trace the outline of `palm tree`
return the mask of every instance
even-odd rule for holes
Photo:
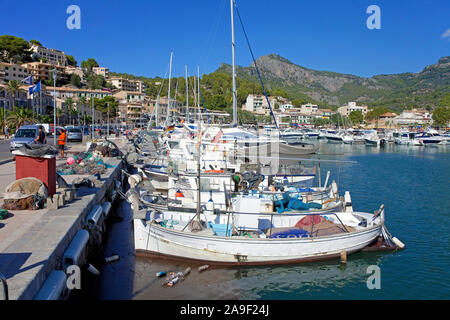
[[[71,125],[72,123],[72,119],[74,119],[75,120],[78,115],[78,113],[77,109],[73,108],[69,110],[69,114],[71,118]]]
[[[11,128],[15,126],[16,130],[21,126],[25,124],[25,122],[32,122],[36,121],[36,120],[32,111],[26,108],[22,107],[14,107],[13,111],[10,112],[7,117],[7,121],[8,125]]]
[[[2,128],[4,134],[5,132],[5,127],[6,123],[5,118],[6,118],[4,114],[6,109],[7,108],[1,108],[0,111],[0,121]]]
[[[71,113],[73,106],[73,99],[71,98],[66,98],[65,102],[67,109],[67,110],[69,117],[69,124],[71,124],[71,117],[72,113]]]
[[[16,80],[10,80],[7,84],[6,90],[11,94],[11,108],[13,108],[15,103],[15,97],[16,93],[20,90],[20,83]]]

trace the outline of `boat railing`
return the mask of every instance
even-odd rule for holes
[[[275,212],[277,213],[260,213],[238,212],[232,212],[228,211],[227,213],[228,217],[226,229],[225,236],[228,237],[228,231],[230,227],[230,214],[235,215],[256,215],[260,216],[265,215],[270,216],[270,220],[269,237],[273,236],[272,235],[273,228],[273,219],[275,215],[277,217],[282,216],[312,216],[311,223],[311,228],[309,233],[311,238],[313,238],[315,232],[317,235],[318,231],[314,232],[314,216],[328,216],[332,215],[338,220],[341,226],[342,226],[346,233],[350,233],[350,231],[338,216],[338,212],[321,212],[313,213],[315,212],[309,213],[301,212],[281,213]],[[255,231],[250,229],[246,230],[247,229],[240,229],[240,231]],[[231,229],[233,226],[231,224]],[[309,230],[304,230],[307,231]]]
[[[228,192],[229,194],[233,195],[269,195],[276,196],[281,195],[286,193],[290,194],[309,195],[321,195],[320,201],[329,197],[325,196],[331,191],[331,185],[325,189],[315,191],[308,188],[310,191],[286,190],[284,191],[257,190],[253,189],[243,190],[235,192],[235,191]],[[206,189],[200,189],[201,192],[224,193],[220,188],[220,184],[211,184],[208,186],[212,189],[204,190]],[[169,190],[192,191],[199,191],[195,188],[191,188],[183,186],[175,186],[166,188]],[[277,198],[272,200],[278,200]],[[213,188],[217,186],[217,188]],[[251,192],[254,191],[254,193]]]

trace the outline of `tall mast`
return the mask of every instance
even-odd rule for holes
[[[177,91],[178,85],[178,81],[177,79],[175,90],[175,94],[174,99],[175,109],[179,109],[177,107]]]
[[[195,72],[193,77],[194,79],[194,86],[193,90],[194,100],[193,107],[194,105],[194,122],[195,120],[195,106],[197,102],[196,91],[196,77]]]
[[[199,69],[199,65],[197,65],[198,76],[197,78],[198,84],[197,82],[198,95],[197,93],[198,105],[198,113],[199,121],[201,121],[201,117],[200,102],[200,78]]]
[[[155,118],[156,126],[160,125],[159,124],[158,118],[159,114],[159,104],[160,94],[158,94],[156,102],[156,111]]]
[[[173,52],[171,52],[170,59],[169,77],[168,92],[167,110],[166,120],[166,124],[169,125],[170,106],[170,98],[171,80],[172,64],[172,60]]]
[[[233,106],[233,126],[237,126],[237,109],[236,94],[236,90],[235,69],[235,46],[234,25],[234,0],[230,0],[231,6],[231,22],[232,44],[232,84]]]
[[[189,98],[188,81],[188,76],[187,65],[185,65],[186,81],[186,116],[185,118],[189,124]]]

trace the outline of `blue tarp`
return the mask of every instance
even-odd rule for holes
[[[297,228],[292,228],[294,229],[291,229],[279,232],[273,234],[268,238],[303,238],[308,236],[310,234],[305,230]]]

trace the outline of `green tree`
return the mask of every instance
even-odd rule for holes
[[[108,112],[108,102],[109,104],[109,109],[110,119],[117,117],[119,109],[119,107],[118,103],[113,96],[107,96],[102,99],[100,99],[94,98],[95,109],[101,111],[103,116],[106,117]]]
[[[30,44],[35,45],[42,47],[43,45],[38,41],[33,39],[29,41]]]
[[[68,65],[76,67],[77,66],[77,62],[73,56],[71,55],[66,55]]]
[[[7,83],[6,90],[10,93],[11,97],[11,106],[14,107],[15,103],[15,98],[20,89],[20,83],[16,80],[11,80]]]
[[[439,104],[439,106],[444,107],[450,107],[450,93],[446,93],[440,101]]]
[[[296,107],[299,107],[304,104],[308,103],[309,102],[305,99],[297,98],[292,101],[292,105]]]
[[[2,133],[5,133],[5,126],[6,124],[5,117],[6,119],[5,114],[5,108],[1,108],[0,111],[0,122],[2,129]],[[6,112],[6,116],[8,114],[7,110]]]
[[[439,107],[434,110],[432,117],[434,121],[434,124],[440,127],[446,127],[450,122],[450,107],[441,106],[443,107]]]
[[[95,59],[91,58],[90,58],[86,60],[81,62],[81,67],[87,76],[91,75],[92,73],[92,69],[95,67],[99,67],[99,65]]]
[[[7,121],[8,127],[12,128],[16,127],[16,130],[27,122],[34,122],[38,119],[36,119],[32,110],[22,107],[14,107],[14,109],[9,113],[7,117]]]
[[[71,85],[78,87],[76,88],[81,88],[81,77],[79,75],[75,74],[71,74],[70,80],[70,84],[73,84]]]
[[[22,63],[32,61],[30,47],[29,42],[21,38],[16,37],[11,35],[2,35],[0,38],[0,60],[7,62]]]
[[[223,95],[214,95],[209,102],[209,104],[205,102],[209,108],[214,109],[222,109],[226,107],[227,105],[227,103]]]
[[[92,74],[88,76],[86,81],[89,88],[94,90],[96,89],[100,89],[106,85],[106,82],[103,76],[101,75]]]
[[[392,112],[392,110],[386,107],[377,107],[367,112],[366,116],[366,120],[370,120],[369,121],[377,119],[380,115],[385,113],[388,112]]]
[[[352,111],[349,115],[349,117],[352,123],[354,124],[358,124],[362,123],[364,119],[363,115],[361,111],[357,110],[358,111]]]
[[[51,116],[49,115],[40,115],[39,117],[39,121],[42,123],[52,123],[53,120]]]

